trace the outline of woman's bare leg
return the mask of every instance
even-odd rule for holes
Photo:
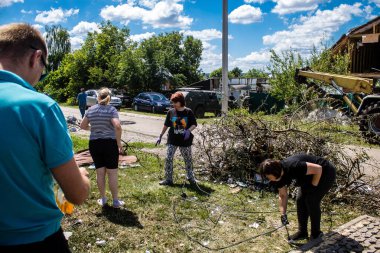
[[[106,197],[106,190],[105,186],[106,184],[106,177],[105,179],[106,173],[106,169],[105,167],[101,167],[101,168],[96,169],[97,177],[97,185],[102,199],[105,199]]]
[[[108,169],[106,170],[108,175],[109,186],[113,199],[114,200],[118,200],[118,169]]]

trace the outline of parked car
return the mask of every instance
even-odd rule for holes
[[[88,108],[98,103],[98,99],[97,101],[98,96],[98,92],[95,90],[88,90],[86,91],[87,97],[86,104]],[[122,102],[120,98],[116,97],[112,94],[111,95],[110,105],[114,106],[115,108],[119,110],[121,108]]]
[[[210,91],[193,89],[181,89],[180,92],[182,92],[185,98],[186,106],[192,110],[197,118],[203,118],[206,112],[210,112],[216,115],[220,115],[221,111],[220,94],[214,91]]]
[[[145,111],[149,111],[154,113],[161,112],[165,112],[169,110],[171,106],[170,101],[170,100],[160,93],[150,92],[139,93],[134,99],[133,102],[133,109],[136,111],[144,110]]]
[[[112,87],[111,91],[114,96],[120,98],[122,102],[122,107],[126,107],[128,108],[132,107],[133,99],[125,90],[121,89],[113,89]]]

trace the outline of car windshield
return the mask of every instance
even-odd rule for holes
[[[168,100],[165,96],[157,94],[154,94],[152,95],[151,96],[154,101],[166,101]]]

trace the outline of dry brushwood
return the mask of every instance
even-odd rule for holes
[[[280,120],[265,120],[258,115],[250,115],[243,111],[238,111],[222,118],[212,124],[204,125],[200,131],[195,154],[196,167],[203,172],[208,179],[216,181],[242,181],[250,185],[257,183],[258,175],[258,166],[265,158],[283,159],[289,156],[300,153],[306,153],[324,157],[335,165],[337,169],[337,185],[331,192],[327,199],[331,201],[343,202],[356,205],[374,213],[379,213],[378,204],[380,200],[379,185],[375,185],[376,180],[365,175],[362,166],[370,160],[365,151],[349,150],[341,145],[334,143],[327,137],[300,127],[304,123],[300,122],[298,127],[297,122],[286,117]]]

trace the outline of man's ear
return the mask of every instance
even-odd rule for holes
[[[39,66],[36,64],[40,64],[42,53],[42,51],[40,50],[36,50],[30,55],[29,60],[29,66],[32,68],[37,67],[35,66]]]

